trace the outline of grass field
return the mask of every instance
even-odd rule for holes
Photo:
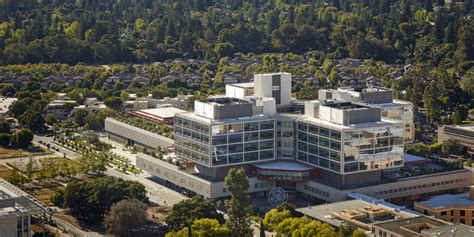
[[[1,178],[5,178],[9,176],[9,175],[13,173],[13,170],[6,166],[2,164],[0,164],[0,176]]]

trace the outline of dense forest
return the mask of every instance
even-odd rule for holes
[[[242,0],[0,0],[0,59],[2,64],[43,63],[58,62],[72,64],[81,62],[106,64],[128,62],[147,62],[160,61],[171,58],[192,58],[214,60],[237,53],[293,53],[300,54],[310,51],[328,58],[340,58],[349,57],[379,60],[389,63],[411,63],[422,62],[437,65],[442,62],[451,65],[474,60],[474,20],[470,15],[474,5],[473,0],[454,0],[445,4],[445,0],[403,0],[399,1],[381,0],[279,0],[275,1],[257,0],[246,1]]]
[[[236,0],[0,0],[0,66],[2,77],[27,77],[31,82],[21,88],[8,83],[0,85],[1,95],[13,95],[22,100],[63,92],[76,99],[77,95],[98,97],[103,100],[113,97],[122,97],[123,93],[151,94],[156,98],[193,93],[196,99],[222,92],[224,75],[231,73],[245,79],[253,73],[287,71],[300,78],[301,74],[310,75],[292,84],[296,99],[315,99],[320,88],[334,88],[340,85],[341,68],[335,66],[335,60],[347,57],[365,59],[365,66],[356,70],[380,78],[384,86],[393,88],[397,98],[411,101],[424,117],[421,122],[415,117],[418,129],[424,129],[428,123],[428,130],[433,132],[437,124],[463,124],[470,113],[474,116],[474,34],[473,1],[413,0],[392,1],[388,0],[280,0],[274,1],[254,0],[250,1]],[[121,73],[141,75],[151,79],[148,85],[117,83],[110,85],[103,83],[110,77]],[[40,87],[40,82],[50,75],[60,77],[81,75],[84,79],[82,85],[73,87],[54,82],[45,87]],[[174,81],[163,83],[160,79],[171,73],[186,76],[189,71],[200,78],[200,82],[192,85]],[[200,60],[198,64],[173,63],[171,59]],[[403,73],[395,79],[388,75],[401,68]],[[99,64],[110,64],[112,67],[100,67]],[[164,61],[172,62],[163,64],[150,64]],[[419,138],[427,137],[418,132]],[[41,105],[49,103],[45,98]]]

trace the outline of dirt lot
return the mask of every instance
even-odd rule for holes
[[[32,152],[24,149],[20,149],[7,147],[0,147],[0,159],[11,158],[24,157],[29,155],[36,156],[41,155],[45,155],[52,154],[52,152],[47,150],[43,150]]]
[[[163,223],[166,217],[171,211],[172,207],[168,206],[154,206],[156,207],[152,207],[148,208],[147,212],[148,216],[149,219],[152,220],[157,223]]]
[[[25,191],[29,193],[40,201],[49,206],[53,205],[51,202],[51,197],[55,195],[59,190],[64,188],[63,186],[58,183],[47,183],[49,184],[45,184],[40,187],[33,187],[35,188],[30,187],[24,188]]]
[[[5,178],[12,174],[13,172],[13,170],[6,166],[2,164],[0,164],[0,176],[1,178]]]

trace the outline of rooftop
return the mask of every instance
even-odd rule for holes
[[[254,83],[252,82],[245,82],[247,83],[242,83],[228,84],[231,86],[242,88],[252,88],[254,87]]]
[[[172,107],[165,107],[167,108],[162,108],[148,109],[132,112],[133,115],[140,115],[145,117],[156,118],[164,119],[165,118],[172,118],[176,115],[174,114],[180,113],[187,112],[187,111]]]
[[[47,206],[35,199],[35,198],[9,182],[1,178],[0,179],[0,200],[14,199],[15,204],[14,209],[23,212],[27,210],[33,214],[45,213],[49,212]]]
[[[239,104],[249,104],[250,102],[243,100],[235,98],[223,97],[215,97],[217,98],[212,98],[200,101],[200,102],[204,103],[217,105],[220,106],[232,105]]]
[[[438,227],[433,229],[423,230],[422,233],[423,235],[427,235],[441,237],[465,236],[473,236],[474,234],[474,227],[472,227],[460,224],[455,224],[453,225],[447,225]]]
[[[332,225],[338,227],[347,222],[353,220],[353,224],[359,223],[359,227],[369,229],[369,225],[383,221],[394,220],[397,218],[407,218],[411,216],[394,211],[389,208],[362,200],[350,200],[335,203],[313,206],[302,208],[298,208],[297,211],[303,214],[313,218]]]
[[[444,126],[449,127],[462,130],[470,131],[474,132],[474,124],[471,124],[467,125],[446,125]]]
[[[461,194],[447,194],[435,196],[433,196],[429,199],[427,201],[419,202],[421,203],[428,206],[435,208],[441,208],[451,206],[470,206],[474,207],[474,200],[469,199],[469,193],[463,193]]]
[[[17,99],[17,98],[4,97],[0,97],[0,114],[4,114],[8,112],[9,110],[9,106],[14,103]]]
[[[321,105],[324,106],[342,110],[354,110],[359,109],[357,110],[372,109],[369,107],[360,105],[352,103],[353,102],[331,101],[325,101],[325,103]]]
[[[446,222],[442,221],[431,218],[424,216],[416,217],[406,219],[389,221],[375,224],[373,225],[381,229],[404,236],[421,236],[421,231],[423,230],[434,229],[443,226],[450,225]]]

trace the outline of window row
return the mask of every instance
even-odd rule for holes
[[[274,120],[268,120],[264,121],[260,121],[244,123],[226,124],[213,125],[212,128],[212,134],[214,135],[232,133],[239,133],[253,131],[265,130],[274,129]]]
[[[175,119],[175,126],[191,129],[191,130],[207,134],[209,133],[210,126],[206,124],[203,124],[199,123],[176,116]]]
[[[392,189],[388,190],[378,191],[380,192],[374,192],[374,195],[381,195],[385,194],[394,193],[412,190],[421,189],[443,185],[455,183],[465,182],[467,180],[463,179],[456,179],[452,180],[440,182],[428,184],[418,185],[401,188]]]
[[[213,136],[212,140],[212,144],[214,145],[218,145],[236,143],[240,143],[250,141],[254,141],[265,140],[274,139],[274,132],[273,130],[270,130],[266,131],[255,132],[243,133],[235,134],[219,135]]]
[[[184,129],[177,127],[175,129],[175,136],[182,136],[188,138],[205,143],[209,143],[209,136],[187,129]]]
[[[336,130],[334,130],[327,128],[301,122],[298,122],[297,128],[298,126],[298,131],[307,132],[316,135],[327,137],[329,137],[333,139],[340,140],[341,138],[341,132]]]
[[[262,160],[274,159],[274,154],[275,154],[273,150],[265,150],[267,151],[253,152],[249,152],[237,154],[227,155],[217,155],[213,156],[212,161],[212,165],[221,165],[238,163],[255,161]]]
[[[213,153],[219,155],[238,153],[250,151],[264,150],[269,149],[273,149],[275,148],[275,144],[274,140],[267,140],[269,141],[251,142],[250,142],[242,144],[235,144],[227,145],[213,146],[212,149]]]
[[[327,192],[310,186],[306,185],[304,186],[304,190],[314,193],[321,196],[329,198],[330,194]]]

